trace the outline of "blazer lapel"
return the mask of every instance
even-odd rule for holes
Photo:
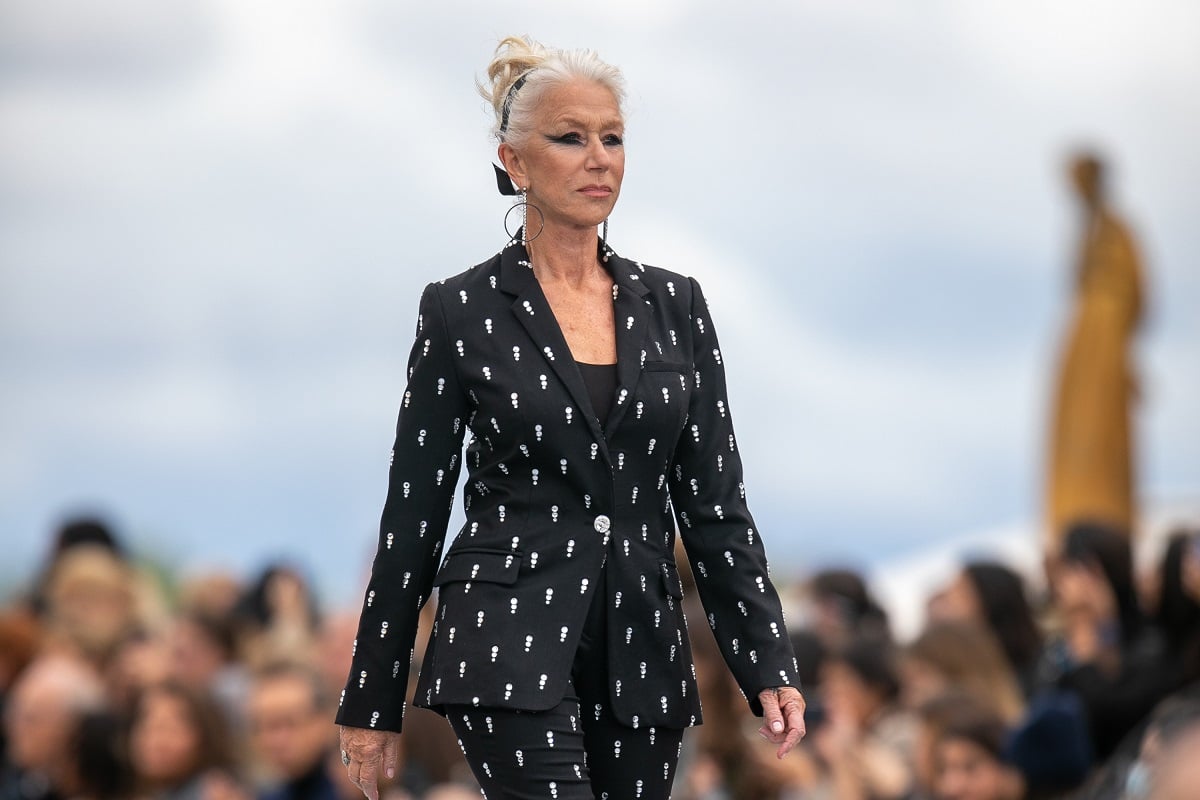
[[[552,369],[568,392],[579,415],[588,427],[606,461],[611,463],[603,432],[593,414],[584,412],[592,407],[586,387],[555,317],[528,262],[527,252],[521,244],[514,242],[501,251],[500,290],[516,297],[510,308],[530,337],[549,362]]]
[[[605,427],[611,431],[619,424],[634,395],[634,390],[641,373],[645,353],[644,349],[649,322],[653,310],[645,296],[650,293],[639,278],[645,269],[640,265],[609,252],[608,266],[612,274],[616,288],[614,295],[614,319],[616,330],[618,373],[617,397],[611,410]]]

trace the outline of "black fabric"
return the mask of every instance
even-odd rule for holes
[[[686,548],[707,622],[753,712],[762,714],[757,695],[765,688],[800,684],[778,596],[769,578],[762,537],[746,503],[720,345],[704,296],[694,279],[612,255],[606,265],[613,275],[618,387],[604,428],[591,412],[588,389],[520,242],[470,270],[426,286],[396,426],[387,494],[370,581],[365,589],[351,669],[336,719],[343,725],[400,731],[420,610],[437,586],[437,609],[414,695],[415,704],[437,710],[451,704],[541,712],[557,707],[567,694],[580,636],[605,565],[609,696],[614,718],[632,727],[684,728],[702,720],[675,554],[677,534]],[[468,468],[463,494],[465,522],[441,557],[459,473]]]
[[[593,410],[602,428],[606,425],[614,399],[618,382],[616,364],[604,364],[598,365],[575,361],[578,367],[585,384]]]
[[[657,800],[669,798],[679,756],[682,731],[674,728],[630,728],[614,718],[608,694],[605,591],[598,592],[591,602],[563,702],[548,711],[529,712],[448,704],[445,711],[471,768],[488,800],[598,800],[602,798],[634,798]],[[601,569],[599,580],[603,590],[607,570]]]

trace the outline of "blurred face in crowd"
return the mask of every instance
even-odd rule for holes
[[[981,602],[973,583],[965,571],[961,571],[951,583],[931,598],[928,605],[928,613],[931,621],[951,621],[975,623],[986,623]]]
[[[1183,734],[1156,758],[1151,780],[1151,789],[1146,800],[1195,800],[1200,782],[1200,726],[1194,726],[1192,730]]]
[[[1064,560],[1055,565],[1052,576],[1052,584],[1056,601],[1064,614],[1099,620],[1113,619],[1116,615],[1116,598],[1100,566],[1094,563]]]
[[[118,648],[108,666],[106,673],[110,697],[116,707],[128,707],[144,688],[166,681],[171,675],[172,665],[169,648],[159,637],[134,637],[126,640]]]
[[[318,666],[327,689],[335,694],[341,689],[350,670],[351,665],[354,640],[356,636],[358,623],[357,615],[346,613],[327,615],[323,621],[318,642]]]
[[[937,800],[1017,800],[1024,794],[1020,779],[1013,770],[1000,762],[976,743],[966,739],[946,738],[934,744],[934,787]]]
[[[196,771],[200,758],[201,735],[185,700],[170,692],[151,689],[141,700],[131,731],[130,742],[130,758],[138,778],[154,785],[174,785],[184,782]]]
[[[215,677],[225,663],[225,656],[220,647],[203,628],[194,621],[186,618],[180,618],[173,627],[169,639],[169,649],[172,675],[188,685],[202,689],[210,686]]]
[[[318,706],[311,683],[302,676],[285,674],[261,678],[251,691],[249,717],[255,746],[269,767],[285,779],[294,779],[310,771],[322,758],[332,743],[333,729],[323,709]]]
[[[131,576],[126,565],[105,548],[95,545],[73,547],[55,567],[47,591],[49,623],[52,629],[64,634],[88,655],[104,656],[131,627],[134,621],[134,598],[131,589]]]
[[[864,726],[870,719],[884,704],[883,696],[878,691],[864,681],[852,668],[840,661],[832,660],[823,667],[821,685],[828,715],[852,722],[857,726]]]

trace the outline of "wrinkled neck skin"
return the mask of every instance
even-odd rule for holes
[[[548,219],[542,232],[527,244],[527,249],[534,273],[541,285],[562,284],[574,289],[580,288],[589,280],[604,271],[597,258],[598,236],[595,226],[579,226],[556,224]]]

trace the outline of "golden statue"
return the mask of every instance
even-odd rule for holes
[[[1053,408],[1047,515],[1048,551],[1054,553],[1066,529],[1074,521],[1082,519],[1106,522],[1133,534],[1135,515],[1131,407],[1138,395],[1130,360],[1130,342],[1142,316],[1142,278],[1138,255],[1130,232],[1106,204],[1104,165],[1097,157],[1087,154],[1075,157],[1070,166],[1071,179],[1084,209],[1084,227],[1077,267],[1075,305],[1062,354]]]

